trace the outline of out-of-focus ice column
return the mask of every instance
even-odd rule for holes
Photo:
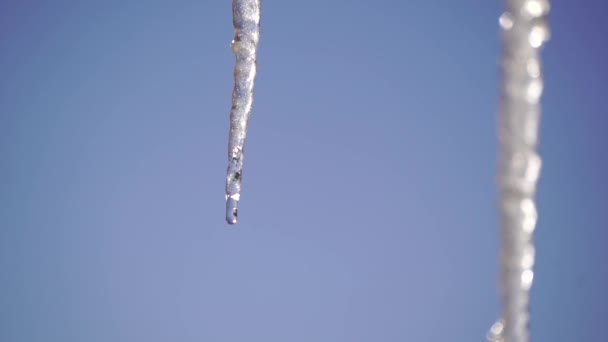
[[[226,184],[226,221],[230,224],[237,224],[237,210],[240,197],[244,152],[244,144],[253,101],[253,92],[257,66],[256,61],[257,50],[260,34],[260,0],[233,0],[232,4],[233,18],[233,23],[235,30],[235,35],[231,45],[236,57],[236,62],[234,70],[234,77],[235,83],[232,96],[232,105],[230,113],[230,126],[228,150],[228,164]]]
[[[501,248],[499,253],[500,277],[499,281],[502,306],[501,317],[491,328],[488,334],[489,341],[524,342],[529,341],[529,294],[533,279],[533,268],[535,257],[533,234],[537,219],[535,196],[541,165],[541,160],[537,152],[540,111],[539,103],[543,89],[542,68],[539,52],[549,36],[547,17],[549,10],[549,0],[505,0],[506,9],[499,19],[503,44],[501,67],[502,77],[498,122],[499,156],[498,174]]]

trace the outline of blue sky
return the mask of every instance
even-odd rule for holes
[[[498,313],[496,293],[497,220],[494,188],[499,2],[458,1],[264,1],[256,97],[247,142],[239,225],[230,228],[224,221],[224,187],[233,59],[230,43],[233,34],[230,2],[176,1],[5,1],[0,1],[0,269],[0,340],[13,342],[60,341],[237,341],[464,341],[481,340]],[[538,196],[537,263],[532,302],[532,338],[539,341],[596,341],[605,335],[602,324],[607,316],[606,220],[607,186],[605,85],[608,81],[605,6],[600,0],[588,0],[583,7],[573,2],[556,2],[551,14],[552,38],[543,54],[546,78],[540,148],[544,161]]]

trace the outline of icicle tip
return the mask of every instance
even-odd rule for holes
[[[235,225],[238,221],[237,219],[238,213],[238,200],[232,197],[228,197],[226,200],[226,222],[231,225]]]

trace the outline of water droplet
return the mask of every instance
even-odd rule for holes
[[[541,95],[542,95],[543,87],[543,83],[541,79],[537,78],[530,80],[530,82],[527,88],[526,95],[527,100],[531,103],[535,104],[539,103]]]
[[[547,39],[548,41],[549,34],[547,26],[543,24],[538,24],[533,27],[530,32],[529,37],[529,41],[530,45],[534,48],[540,48]]]
[[[510,30],[513,26],[514,24],[513,19],[510,13],[506,12],[499,17],[499,21],[500,27],[504,29],[505,30]]]
[[[545,0],[528,0],[524,5],[524,10],[529,16],[534,18],[542,16],[548,13],[549,9],[549,2]]]
[[[530,290],[533,280],[534,273],[531,269],[527,269],[522,272],[521,277],[521,283],[522,289],[526,290]]]
[[[503,337],[502,337],[504,330],[504,322],[501,318],[500,320],[496,321],[491,327],[486,336],[486,339],[490,342],[499,342],[503,341]]]

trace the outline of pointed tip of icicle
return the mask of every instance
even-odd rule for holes
[[[237,222],[238,200],[231,197],[226,198],[226,219],[227,223],[231,225],[235,225]]]

